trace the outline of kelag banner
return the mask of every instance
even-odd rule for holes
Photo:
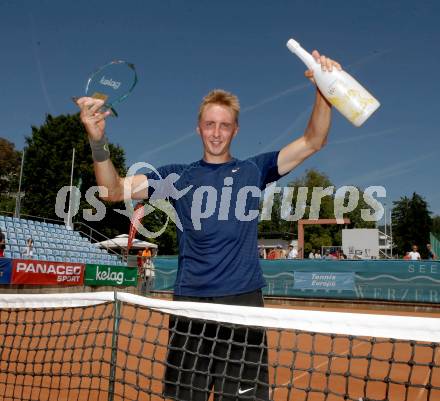
[[[88,264],[87,263],[85,272],[84,285],[95,286],[137,286],[137,268],[133,267]]]
[[[12,264],[12,259],[6,258],[0,258],[0,284],[10,284],[11,280]]]
[[[284,296],[308,298],[324,298],[357,299],[436,303],[440,303],[440,261],[373,260],[341,260],[260,260],[267,285],[264,289],[264,294],[272,296]],[[295,286],[295,276],[296,272],[319,273],[339,273],[352,275],[354,280],[354,286],[350,288],[343,286],[334,286],[307,288],[300,288]],[[177,269],[177,258],[168,257],[154,259],[156,270],[155,290],[172,290]]]
[[[14,259],[12,265],[12,284],[50,285],[83,285],[84,265],[79,263],[63,262],[32,260]]]

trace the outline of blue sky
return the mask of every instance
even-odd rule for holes
[[[5,137],[22,149],[25,137],[31,134],[31,125],[41,125],[47,112],[54,115],[77,112],[70,96],[82,95],[87,77],[97,67],[115,58],[130,60],[136,65],[140,81],[132,95],[118,107],[119,117],[109,120],[107,133],[111,141],[120,144],[125,149],[128,163],[146,161],[156,166],[176,162],[190,162],[201,158],[201,143],[195,133],[197,110],[202,97],[213,88],[223,88],[238,94],[242,105],[241,129],[232,148],[234,157],[245,158],[263,151],[277,150],[301,134],[305,128],[314,98],[314,89],[303,76],[305,67],[284,45],[291,36],[309,50],[316,48],[339,62],[380,100],[382,107],[360,128],[355,128],[335,111],[328,146],[284,179],[281,185],[304,173],[306,168],[316,168],[327,173],[335,185],[383,185],[387,190],[387,204],[414,191],[424,196],[435,214],[440,214],[439,158],[440,140],[439,63],[438,44],[440,40],[440,3],[433,1],[260,1],[124,1],[10,1],[0,0],[0,42],[2,51],[0,113],[0,136]]]

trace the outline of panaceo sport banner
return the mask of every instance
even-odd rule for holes
[[[11,275],[12,267],[12,259],[6,258],[0,258],[0,284],[10,284]]]
[[[95,286],[137,286],[137,267],[113,266],[107,265],[87,264],[85,274],[84,285]]]
[[[34,260],[14,259],[12,265],[12,284],[50,285],[82,285],[83,283],[85,265],[80,263],[60,262]]]

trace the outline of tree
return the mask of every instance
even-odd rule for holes
[[[422,257],[427,257],[425,246],[429,241],[429,234],[432,227],[432,222],[431,213],[428,208],[428,204],[421,196],[414,192],[411,198],[401,196],[400,200],[393,202],[392,216],[393,240],[396,244],[398,253],[403,254],[411,249],[411,245],[418,245]]]
[[[177,232],[177,228],[170,218],[167,224],[167,215],[163,212],[156,209],[155,211],[149,214],[142,219],[142,223],[144,227],[148,230],[153,233],[157,233],[163,228],[166,223],[167,225],[163,233],[159,236],[155,238],[148,238],[149,241],[157,244],[161,255],[174,255],[178,253]]]
[[[13,195],[17,193],[21,159],[21,152],[17,151],[14,144],[6,139],[0,137],[0,210],[10,212],[14,211],[15,205],[15,199]]]
[[[309,169],[303,176],[296,179],[288,184],[288,190],[293,191],[292,201],[289,203],[284,202],[285,212],[292,214],[303,206],[305,209],[302,219],[313,218],[336,218],[335,213],[335,198],[334,194],[337,188],[329,188],[330,195],[322,197],[320,204],[316,204],[319,210],[312,211],[312,201],[314,188],[320,188],[325,189],[333,186],[329,177],[324,173],[314,169]],[[270,221],[262,221],[259,225],[259,236],[268,236],[269,233],[286,234],[289,239],[296,237],[298,228],[297,221],[287,221],[281,210],[285,193],[274,195],[272,214]],[[305,232],[305,237],[304,250],[305,254],[309,253],[312,249],[318,249],[322,246],[341,244],[341,226],[333,225],[319,226],[321,225],[308,226]],[[359,195],[359,200],[355,209],[351,212],[345,214],[344,217],[350,218],[352,227],[361,228],[374,228],[374,222],[370,222],[364,221],[361,217],[361,209],[370,209],[363,198],[363,192],[358,189]],[[347,202],[348,193],[345,198],[345,203]],[[302,191],[301,196],[298,194]]]
[[[431,232],[438,238],[440,238],[440,216],[434,216],[432,220],[432,227]]]
[[[26,149],[23,173],[23,183],[22,187],[26,194],[22,202],[22,213],[55,219],[59,219],[55,212],[55,205],[58,191],[64,186],[70,186],[72,151],[75,147],[74,186],[80,178],[82,182],[81,189],[82,194],[79,212],[76,219],[81,219],[83,208],[90,209],[91,207],[86,201],[84,195],[87,189],[96,185],[90,148],[85,130],[77,114],[73,115],[62,115],[55,117],[47,115],[44,123],[39,127],[32,127],[32,135],[26,138]],[[125,209],[123,204],[113,204],[105,203],[107,212],[105,217],[102,221],[85,223],[109,237],[117,234],[128,232],[129,222],[128,218],[113,211],[114,208]],[[121,174],[125,174],[125,158],[123,150],[118,146],[110,144],[111,159],[117,171]]]

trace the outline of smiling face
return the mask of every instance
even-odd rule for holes
[[[223,163],[231,160],[230,149],[230,145],[233,138],[238,132],[239,127],[236,121],[236,116],[233,110],[229,107],[218,104],[208,104],[204,109],[200,117],[197,130],[202,140],[204,148],[204,160],[209,163]]]

